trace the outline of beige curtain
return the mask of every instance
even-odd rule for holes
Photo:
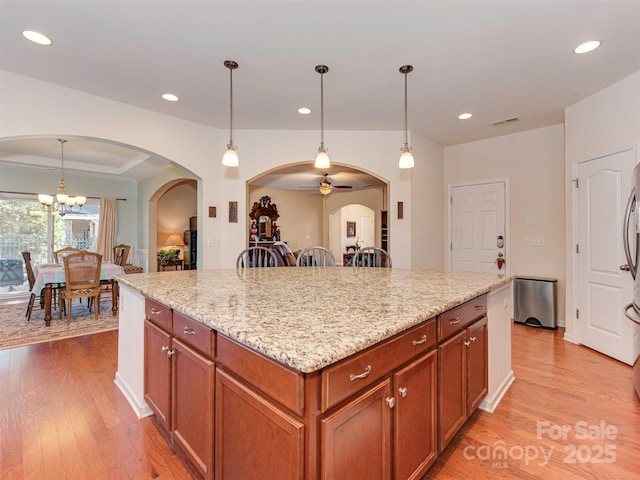
[[[97,252],[103,255],[103,261],[113,262],[113,248],[115,245],[117,222],[117,207],[115,198],[100,198],[100,210],[99,231],[97,248]]]

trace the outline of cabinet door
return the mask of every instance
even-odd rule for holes
[[[367,390],[343,406],[336,409],[321,421],[321,447],[322,451],[321,466],[323,479],[357,480],[365,479],[370,480],[391,478],[391,410],[386,400],[391,398],[391,380],[386,380]]]
[[[257,479],[302,479],[304,475],[304,424],[288,414],[219,367],[216,372],[215,447],[215,479],[240,479],[244,480]]]
[[[175,338],[173,342],[172,411],[172,427],[173,439],[201,473],[205,479],[213,479],[213,436],[214,378],[214,363]]]
[[[426,355],[414,361],[394,375],[394,395],[397,401],[394,410],[395,431],[394,438],[395,479],[420,479],[435,460],[437,453],[437,425],[436,421],[437,389],[437,350],[434,349]]]
[[[466,330],[459,333],[438,347],[438,399],[439,421],[438,433],[439,443],[439,451],[442,452],[465,421],[467,417],[466,372],[466,348],[464,344],[466,335]]]
[[[169,432],[171,428],[170,422],[171,416],[171,361],[166,352],[172,348],[172,339],[170,335],[149,321],[145,319],[144,342],[144,399],[155,413],[158,420]]]
[[[467,340],[469,345],[467,349],[467,416],[472,414],[486,395],[488,391],[488,350],[487,317],[485,317],[467,328]]]

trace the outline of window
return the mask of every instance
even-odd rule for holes
[[[89,200],[79,213],[67,214],[62,216],[57,213],[50,214],[32,195],[0,194],[0,298],[28,293],[29,287],[23,264],[21,283],[15,283],[15,263],[9,260],[22,259],[21,251],[30,251],[33,264],[53,262],[53,251],[68,246],[72,246],[92,251],[96,251],[99,219],[99,207],[98,200]]]

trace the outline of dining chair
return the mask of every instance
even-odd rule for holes
[[[89,309],[91,309],[91,303],[95,304],[95,319],[98,319],[100,308],[100,278],[102,259],[102,255],[94,252],[82,251],[69,254],[63,257],[65,273],[65,287],[60,289],[60,299],[61,307],[59,310],[59,318],[62,319],[62,305],[66,304],[67,320],[68,325],[70,322],[72,311],[72,302],[74,298],[82,298],[86,297],[94,301],[89,303]]]
[[[308,247],[302,250],[297,259],[296,264],[299,267],[313,267],[318,266],[327,267],[331,267],[335,266],[335,259],[333,254],[329,249],[319,246],[311,246],[313,247]]]
[[[275,253],[268,248],[262,247],[249,247],[241,252],[238,256],[236,262],[236,268],[254,268],[277,267],[277,261]]]
[[[35,276],[31,262],[31,256],[29,251],[21,252],[25,265],[26,272],[29,285],[29,291],[31,292],[27,310],[26,316],[29,322],[35,301],[36,295],[32,292],[35,281]],[[41,308],[44,308],[44,304],[42,299],[42,295],[40,295],[40,302]]]
[[[68,255],[72,253],[76,253],[82,251],[82,250],[75,247],[68,246],[61,249],[54,251],[54,259],[55,263],[61,263],[63,258]]]
[[[127,263],[131,249],[130,245],[120,244],[113,248],[114,254],[114,263],[118,265],[123,267],[125,274],[132,273],[143,273],[143,268],[139,266],[134,265],[130,263]]]
[[[391,264],[392,264],[390,255],[383,249],[376,247],[362,247],[354,256],[352,262],[352,266],[357,267],[368,267],[387,268],[391,268]]]

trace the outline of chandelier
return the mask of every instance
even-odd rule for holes
[[[83,196],[69,196],[66,191],[64,180],[64,144],[68,141],[63,139],[58,139],[61,145],[61,176],[57,194],[55,198],[56,202],[54,205],[54,197],[47,194],[38,194],[38,199],[41,204],[47,207],[53,207],[53,210],[63,216],[68,213],[79,213],[87,198]]]

